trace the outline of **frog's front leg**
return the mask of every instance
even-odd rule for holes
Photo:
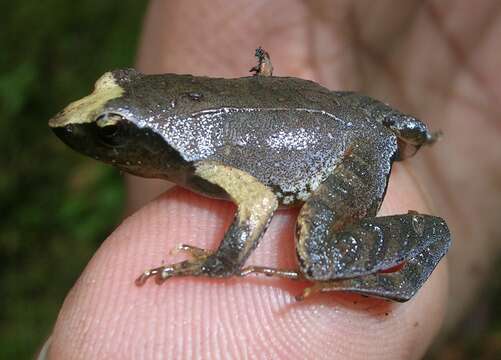
[[[149,277],[156,276],[157,280],[161,281],[173,276],[198,276],[225,277],[241,273],[240,269],[251,253],[256,247],[278,205],[277,199],[271,190],[249,174],[238,169],[211,162],[201,162],[196,165],[196,175],[225,190],[238,207],[234,220],[224,237],[217,250],[213,252],[189,246],[183,245],[180,249],[191,253],[194,258],[179,263],[160,267],[146,271],[135,282],[141,286]]]
[[[297,253],[301,271],[305,277],[317,283],[315,287],[319,291],[334,290],[344,290],[401,301],[409,300],[428,277],[448,249],[450,242],[450,233],[443,219],[414,212],[408,214],[382,217],[375,217],[385,191],[393,154],[389,152],[377,153],[376,149],[383,149],[366,141],[359,143],[350,150],[334,171],[306,202],[299,215],[297,225]]]

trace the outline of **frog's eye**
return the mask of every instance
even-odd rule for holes
[[[103,114],[98,117],[95,122],[96,127],[95,127],[97,135],[102,142],[107,145],[112,146],[117,146],[122,144],[127,138],[127,134],[129,126],[127,120],[121,116],[117,114]]]

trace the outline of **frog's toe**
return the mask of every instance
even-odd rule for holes
[[[211,253],[212,255],[212,251],[186,244],[178,244],[177,246],[173,248],[170,252],[171,255],[176,255],[182,252],[184,253],[188,253],[189,255],[195,259],[200,258],[207,258]]]
[[[240,272],[236,275],[243,276],[248,276],[252,274],[262,274],[266,276],[273,277],[285,278],[287,279],[298,280],[302,279],[302,273],[298,270],[284,269],[272,268],[268,267],[258,266],[251,265],[240,270]]]
[[[333,287],[328,283],[317,282],[310,286],[304,288],[301,294],[296,295],[295,298],[296,301],[302,301],[308,298],[314,294],[319,293],[325,291],[325,289],[329,289],[329,290]]]
[[[149,278],[154,277],[157,284],[161,284],[168,279],[172,277],[179,276],[198,276],[206,274],[206,270],[205,265],[207,258],[205,257],[200,257],[196,259],[188,260],[173,264],[159,267],[148,270],[143,273],[137,278],[135,282],[137,286],[141,286],[146,283]]]
[[[144,271],[135,281],[136,286],[141,286],[145,284],[147,280],[151,277],[158,276],[163,271],[165,267],[161,266],[163,267],[159,267]]]
[[[176,276],[198,276],[203,274],[205,269],[205,264],[212,253],[212,251],[185,244],[179,244],[169,252],[173,255],[183,252],[188,253],[192,258],[192,259],[169,265],[153,268],[145,271],[137,278],[135,282],[137,286],[142,286],[149,278],[154,277],[156,282],[160,284],[171,277]]]

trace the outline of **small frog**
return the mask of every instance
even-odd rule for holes
[[[183,244],[178,248],[191,254],[191,259],[145,271],[135,282],[141,286],[152,275],[160,282],[175,276],[200,276],[219,277],[242,276],[256,273],[293,279],[307,279],[314,283],[298,299],[319,291],[342,290],[399,301],[408,301],[423,284],[449,248],[451,237],[445,220],[411,211],[407,214],[376,217],[385,194],[392,163],[413,155],[422,145],[431,144],[436,138],[421,121],[368,96],[348,91],[331,91],[314,82],[297,78],[272,76],[272,66],[268,54],[260,48],[256,52],[259,62],[252,70],[257,76],[228,79],[172,74],[146,75],[129,68],[105,73],[96,83],[92,94],[70,104],[49,121],[49,127],[67,144],[75,150],[135,175],[151,178],[163,178],[203,195],[234,201],[238,208],[233,222],[215,252]],[[290,270],[244,265],[265,231],[278,206],[288,207],[301,206],[296,225],[296,248],[298,269]]]

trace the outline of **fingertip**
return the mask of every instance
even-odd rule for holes
[[[412,300],[402,305],[346,293],[326,293],[298,303],[294,298],[308,284],[260,277],[231,279],[173,278],[159,286],[150,281],[138,288],[133,281],[145,270],[177,259],[168,255],[169,250],[181,242],[205,248],[215,248],[233,217],[235,206],[227,202],[210,200],[177,188],[164,194],[123,222],[101,246],[66,299],[55,327],[50,352],[52,358],[152,358],[156,357],[235,358],[247,356],[275,358],[329,358],[336,356],[347,358],[411,358],[423,353],[440,326],[445,300],[446,268],[441,263],[430,279]],[[262,245],[248,262],[253,264],[286,267],[295,266],[293,227],[296,213],[289,211],[279,211],[266,234]]]

